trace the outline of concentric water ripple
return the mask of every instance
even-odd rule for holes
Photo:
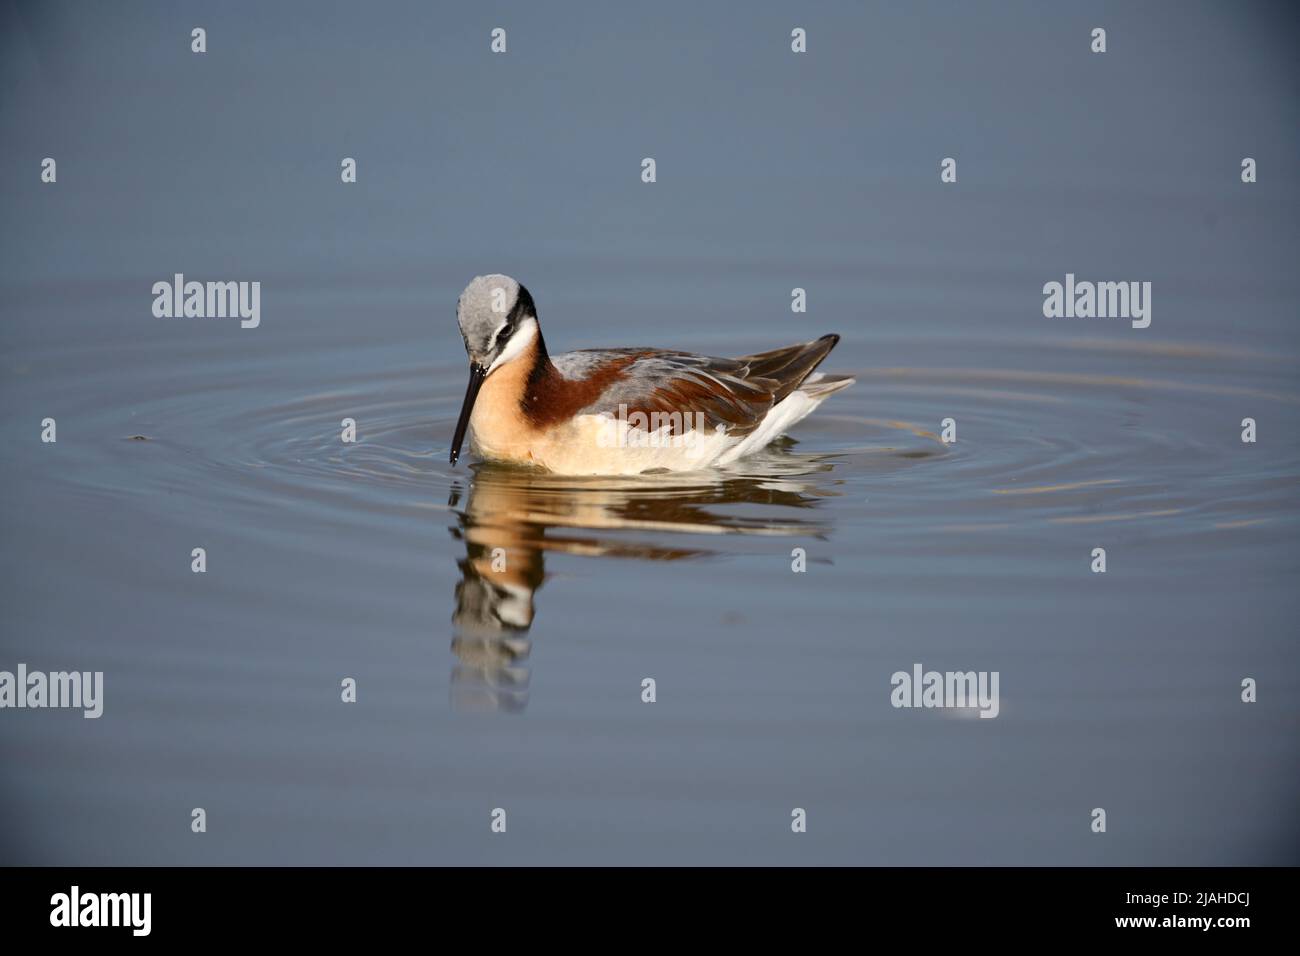
[[[985,369],[862,369],[858,385],[830,401],[786,439],[752,458],[706,473],[592,480],[491,468],[487,479],[546,500],[618,501],[644,515],[623,525],[712,533],[711,519],[656,521],[652,514],[684,499],[705,500],[725,510],[767,499],[767,514],[748,514],[743,524],[752,529],[791,518],[782,509],[811,509],[829,523],[828,502],[839,501],[837,518],[868,522],[877,532],[1022,527],[1029,524],[1143,521],[1157,534],[1244,522],[1292,520],[1283,502],[1300,464],[1287,458],[1249,459],[1235,439],[1243,408],[1264,416],[1275,407],[1294,415],[1297,398],[1284,374],[1236,385],[1138,376]],[[205,498],[256,508],[339,509],[358,522],[367,514],[414,518],[447,509],[456,489],[482,479],[483,472],[447,466],[446,453],[459,398],[457,374],[420,364],[361,366],[310,391],[299,388],[307,363],[339,367],[340,358],[319,352],[274,365],[233,368],[223,356],[192,372],[181,390],[142,379],[123,406],[99,401],[102,376],[84,381],[77,428],[89,433],[85,466],[62,476],[92,495],[164,494],[178,487],[201,488]],[[1210,442],[1201,424],[1211,416],[1221,421],[1220,433]],[[343,419],[356,421],[357,442],[342,442]],[[1201,363],[1206,352],[1187,348],[1174,357]],[[947,419],[954,423],[956,442],[940,440]]]

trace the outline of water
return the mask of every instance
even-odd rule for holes
[[[15,863],[1295,863],[1299,370],[1294,321],[1298,194],[1279,174],[1296,145],[1290,94],[1258,82],[1281,73],[1262,13],[1234,28],[1208,7],[1152,7],[1107,18],[1146,43],[1182,105],[1243,97],[1244,107],[1192,122],[1131,109],[1152,83],[1129,52],[1098,78],[1086,57],[1066,61],[1067,81],[1012,92],[976,52],[934,41],[1015,35],[1026,75],[1071,19],[946,11],[946,27],[893,10],[841,13],[863,35],[888,32],[919,64],[873,40],[870,63],[824,21],[804,75],[780,75],[788,14],[764,9],[742,25],[696,10],[697,29],[741,47],[775,35],[770,63],[669,30],[671,15],[592,13],[567,40],[525,7],[509,13],[515,52],[493,67],[469,48],[477,23],[430,32],[438,57],[401,30],[339,7],[287,48],[280,14],[238,5],[210,20],[214,51],[195,63],[160,10],[111,23],[89,6],[7,25],[13,86],[0,111],[5,136],[61,157],[57,187],[7,175],[2,288],[4,608],[0,666],[105,671],[105,717],[7,709],[0,720],[0,856]],[[511,272],[531,287],[551,349],[647,344],[735,355],[839,331],[826,370],[860,377],[766,453],[709,474],[582,480],[446,459],[466,373],[453,302],[472,275]],[[1002,701],[995,721],[890,707],[890,675],[920,662],[929,670],[998,670]],[[149,286],[173,274],[263,281],[263,322],[153,319]],[[1153,324],[1042,318],[1040,287],[1065,276],[1153,281]],[[964,99],[999,121],[951,126],[964,158],[959,191],[940,192],[935,157],[959,150],[916,124],[948,109],[923,67],[970,60]],[[1109,116],[1095,128],[1136,145],[1127,160],[1054,146],[1041,104],[1066,89]],[[655,77],[645,113],[580,123],[643,82],[669,31],[678,71]],[[208,116],[222,103],[259,144],[183,129],[185,109]],[[775,141],[763,104],[815,101],[800,134]],[[1186,61],[1164,29],[1225,43],[1228,66]],[[128,92],[158,133],[136,144],[111,128]],[[1274,172],[1253,187],[1232,182],[1245,139]],[[319,95],[360,30],[362,71]],[[908,105],[878,102],[877,79],[913,77]],[[560,43],[565,64],[534,75],[528,47]],[[1160,176],[1152,136],[1193,158]],[[356,189],[337,184],[337,155],[362,154]],[[635,178],[648,148],[662,155],[653,196]],[[213,84],[218,55],[239,66],[237,93]],[[385,84],[404,71],[432,78],[424,90]],[[136,52],[109,58],[96,44],[107,33]],[[788,311],[793,286],[809,288],[809,314]],[[209,833],[190,833],[190,808],[207,809]],[[790,834],[791,807],[808,810],[808,833]],[[492,104],[514,106],[516,127],[499,128]],[[494,807],[508,810],[507,836],[488,832]],[[38,442],[44,417],[58,420],[58,443]],[[1259,680],[1259,703],[1239,702],[1246,676]],[[1097,806],[1110,815],[1104,837],[1087,827]],[[192,548],[206,548],[208,572],[190,573]],[[1242,418],[1257,420],[1259,441],[1241,443]],[[342,678],[356,679],[358,702],[340,702]],[[1095,547],[1107,549],[1107,573],[1090,573]],[[340,441],[343,418],[357,421],[358,442]],[[602,47],[608,29],[638,43]]]

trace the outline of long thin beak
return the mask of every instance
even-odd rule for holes
[[[487,369],[481,365],[471,362],[469,379],[465,396],[453,438],[450,456],[450,464],[454,466],[458,461],[473,407],[480,389],[487,375]]]

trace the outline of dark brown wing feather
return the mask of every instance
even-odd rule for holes
[[[736,360],[748,364],[750,378],[778,381],[779,387],[774,396],[774,403],[782,400],[797,388],[820,364],[839,341],[839,335],[829,334],[812,342],[800,344],[744,357]]]
[[[675,433],[680,419],[688,430],[695,422],[695,413],[701,413],[708,428],[724,425],[729,434],[743,436],[753,431],[775,404],[786,398],[814,371],[838,341],[837,335],[827,335],[817,340],[734,359],[706,357],[689,353],[631,349],[571,353],[555,358],[562,374],[584,377],[617,364],[620,374],[604,386],[597,397],[576,413],[619,415],[620,405],[628,417],[635,413],[667,415]]]

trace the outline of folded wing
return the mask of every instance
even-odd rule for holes
[[[672,433],[692,427],[699,413],[709,429],[723,424],[728,434],[743,438],[755,429],[773,407],[802,385],[839,340],[832,334],[813,341],[733,359],[707,357],[688,353],[644,349],[586,350],[555,357],[556,368],[567,378],[587,379],[615,368],[618,374],[610,375],[599,392],[578,414],[598,414],[623,415],[659,413],[660,421],[670,423]]]

